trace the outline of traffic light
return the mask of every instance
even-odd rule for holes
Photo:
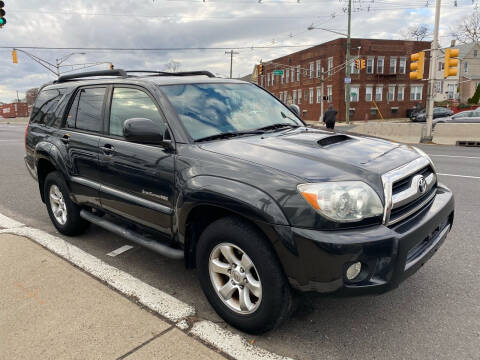
[[[17,50],[15,49],[13,49],[12,52],[12,61],[14,64],[18,64]]]
[[[424,67],[425,52],[421,51],[410,56],[411,63],[410,64],[410,70],[411,70],[409,75],[410,79],[415,80],[419,80],[423,79]]]
[[[111,62],[109,66],[110,68],[110,70],[114,70],[114,66]]]
[[[258,66],[257,70],[258,74],[258,75],[262,75],[263,73],[263,65],[261,62]]]
[[[459,53],[459,49],[452,49],[450,48],[445,50],[444,65],[444,78],[448,78],[450,76],[456,76],[457,74],[458,60]]]
[[[4,2],[0,0],[0,28],[2,28],[7,22],[5,18],[4,17],[6,13],[4,9],[5,4],[4,3]]]
[[[365,69],[366,65],[366,61],[365,59],[361,59],[361,62],[360,69]]]
[[[360,69],[361,65],[361,63],[360,59],[356,59],[355,62],[355,67],[356,69]]]

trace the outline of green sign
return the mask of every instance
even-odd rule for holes
[[[273,73],[275,75],[284,75],[284,70],[274,70]]]

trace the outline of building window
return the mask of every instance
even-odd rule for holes
[[[282,101],[283,101],[283,94],[281,91],[279,94],[279,100]]]
[[[264,75],[261,75],[260,78],[260,84],[263,88],[264,86]]]
[[[372,116],[376,116],[378,115],[378,111],[377,108],[370,108],[370,115]]]
[[[388,87],[387,100],[390,102],[395,100],[395,85],[389,85]]]
[[[301,104],[302,100],[302,90],[300,89],[298,89],[298,104]]]
[[[359,73],[359,69],[357,69],[355,62],[356,61],[352,61],[350,65],[350,73],[353,74],[357,74]]]
[[[313,78],[314,74],[314,62],[310,62],[309,67],[309,78]]]
[[[372,101],[373,91],[373,86],[369,85],[367,85],[366,88],[365,96],[365,100],[366,102],[370,102]]]
[[[375,101],[382,101],[383,90],[383,86],[376,86],[375,97]]]
[[[286,104],[288,100],[288,91],[284,91],[284,100]]]
[[[316,90],[316,103],[320,103],[322,100],[321,88],[319,87],[317,87]]]
[[[464,73],[468,73],[468,62],[464,62]]]
[[[405,86],[399,86],[397,94],[397,101],[404,101]]]
[[[359,99],[359,86],[351,86],[350,91],[350,101],[353,102],[357,102]]]
[[[295,104],[296,104],[297,98],[296,100],[297,94],[297,90],[293,90],[292,93],[292,103]]]
[[[268,73],[267,76],[267,85],[269,88],[270,84],[270,73]]]
[[[331,85],[330,85],[328,86],[327,87],[327,100],[329,103],[333,102],[333,89]]]
[[[422,100],[423,85],[412,85],[410,89],[410,100],[415,101]]]
[[[378,57],[377,62],[377,73],[379,74],[383,74],[384,70],[384,57]]]
[[[317,60],[316,63],[316,78],[322,77],[321,76],[321,60]]]
[[[328,75],[332,75],[333,73],[332,68],[333,70],[333,57],[329,57],[328,60],[327,69],[328,67]]]
[[[288,68],[285,70],[285,83],[287,83],[288,85],[289,81],[289,76],[290,72]]]
[[[366,70],[367,74],[373,74],[374,72],[374,57],[368,57],[366,63]]]
[[[438,71],[443,71],[444,69],[444,64],[443,62],[439,62],[438,65]]]
[[[314,94],[313,88],[309,88],[309,104],[313,104]]]
[[[447,89],[448,93],[447,94],[449,100],[453,100],[455,96],[455,84],[448,84]]]
[[[300,65],[297,65],[297,72],[296,76],[297,74],[296,79],[298,81],[300,81],[300,71],[301,73]]]
[[[477,57],[478,53],[478,50],[474,50],[474,54],[473,52],[474,57]]]
[[[437,94],[441,94],[443,91],[442,87],[443,83],[442,81],[437,81],[436,84],[436,92]]]
[[[398,112],[399,108],[397,107],[392,107],[391,110],[392,115],[398,114]]]
[[[284,84],[284,75],[285,71],[280,77],[280,80],[281,84]]]
[[[399,62],[399,73],[401,74],[405,74],[406,72],[406,57],[400,57]]]
[[[397,61],[397,57],[390,57],[390,61],[389,72],[391,74],[396,74]]]
[[[272,86],[274,86],[275,75],[272,73],[271,80]]]
[[[295,68],[293,67],[291,67],[291,81],[294,82],[295,80]]]

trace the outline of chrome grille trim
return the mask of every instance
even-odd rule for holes
[[[422,193],[418,193],[417,188],[418,190],[418,183],[421,175],[415,176],[412,180],[409,188],[401,192],[392,195],[392,209],[397,208],[413,201],[420,197],[424,194],[429,192],[436,183],[436,176],[432,171],[425,179],[427,183],[426,190]]]
[[[427,205],[434,198],[436,194],[436,190],[435,190],[424,200],[414,208],[405,213],[400,216],[393,219],[388,222],[388,225],[392,225],[397,223],[407,218],[415,213]]]
[[[411,175],[425,167],[430,165],[430,161],[423,157],[419,157],[411,162],[401,166],[386,173],[382,175],[382,180],[384,191],[384,198],[385,202],[383,218],[383,224],[389,225],[390,215],[392,209],[393,203],[393,198],[392,189],[393,183]]]

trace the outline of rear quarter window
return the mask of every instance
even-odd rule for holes
[[[58,126],[60,122],[62,114],[60,114],[56,111],[59,104],[63,99],[67,89],[60,88],[62,89],[52,89],[42,90],[38,96],[36,100],[32,110],[32,114],[30,119],[30,123],[35,124],[50,126]]]

